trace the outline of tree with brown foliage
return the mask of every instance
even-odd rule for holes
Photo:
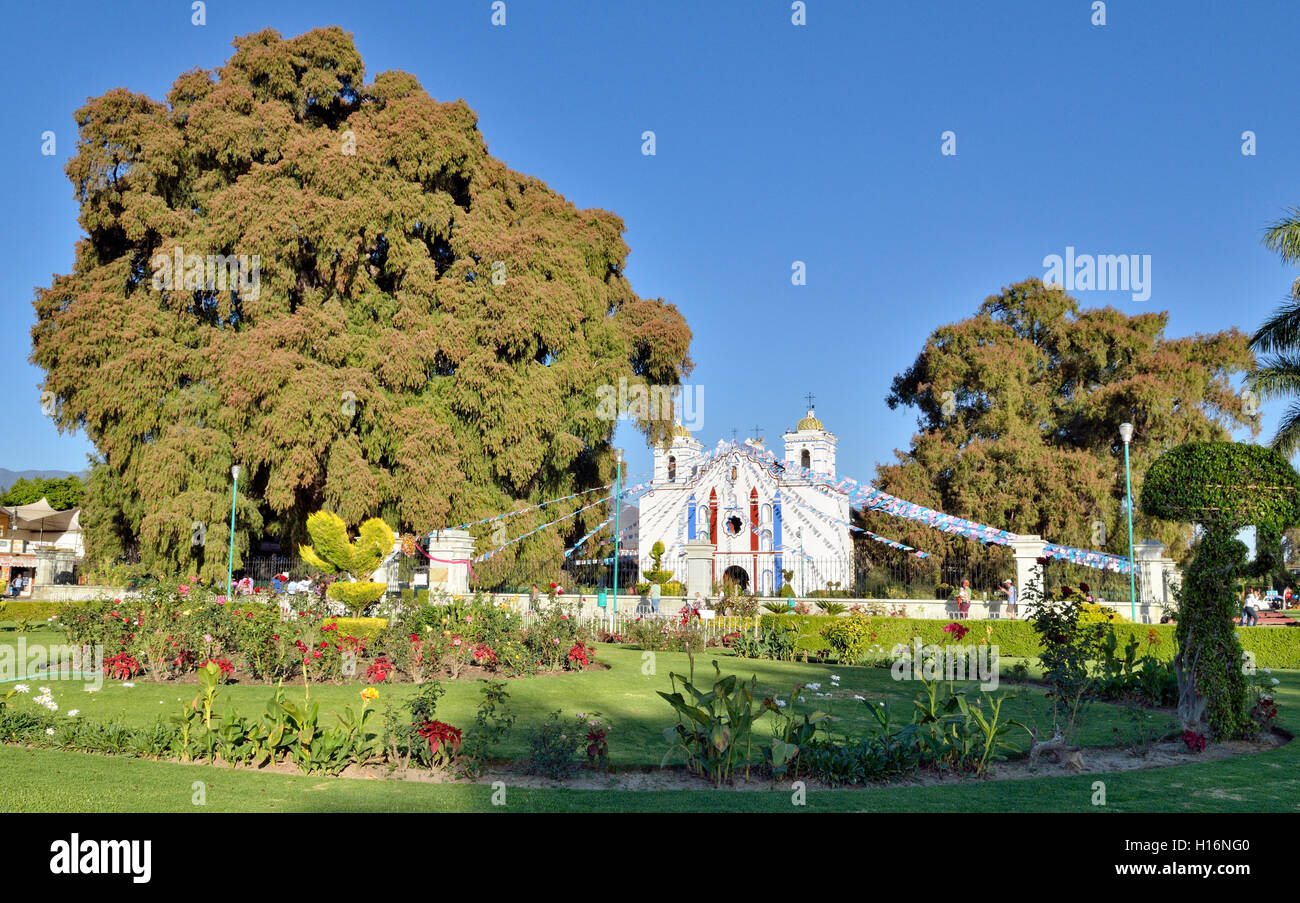
[[[1121,421],[1133,422],[1136,434],[1130,448],[1134,497],[1139,498],[1145,467],[1167,449],[1186,442],[1227,440],[1231,428],[1244,427],[1258,433],[1258,418],[1233,388],[1232,379],[1253,366],[1247,338],[1234,329],[1210,335],[1166,338],[1167,313],[1126,314],[1113,308],[1084,309],[1061,289],[1031,278],[986,299],[973,317],[935,329],[913,364],[894,379],[886,404],[918,408],[918,432],[896,463],[879,466],[877,485],[892,495],[1021,534],[1038,534],[1051,541],[1127,555],[1123,447],[1117,431]],[[866,514],[862,524],[924,550],[968,553],[971,541],[879,514]],[[1160,539],[1179,557],[1190,540],[1188,526],[1137,514],[1134,537]]]
[[[579,210],[536,178],[517,173],[489,155],[472,110],[462,101],[437,103],[408,74],[389,70],[369,82],[350,35],[327,27],[286,40],[270,29],[240,38],[224,67],[182,73],[163,102],[119,87],[80,108],[78,153],[68,164],[85,236],[77,243],[74,268],[37,292],[32,361],[43,368],[60,429],[83,429],[97,449],[83,516],[93,557],[102,559],[137,549],[147,570],[224,576],[232,463],[243,466],[237,505],[236,565],[259,534],[292,548],[305,539],[306,514],[327,507],[352,524],[380,514],[399,530],[425,531],[611,481],[613,423],[596,415],[596,389],[619,380],[674,386],[689,372],[689,328],[673,304],[637,297],[624,277],[623,221],[604,210]],[[520,555],[556,555],[563,537],[547,535],[511,548]],[[642,422],[652,439],[668,424]]]

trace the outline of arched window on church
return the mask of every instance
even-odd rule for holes
[[[676,463],[675,456],[670,456],[668,459],[667,472],[667,478],[669,482],[674,482],[676,475]]]
[[[760,551],[771,551],[773,543],[773,535],[771,530],[763,529],[760,535]]]
[[[761,575],[760,582],[760,592],[765,595],[771,594],[774,590],[774,574],[772,570],[764,570]]]
[[[730,471],[730,479],[733,483],[737,480],[738,474],[738,468],[733,465]]]
[[[772,506],[765,503],[761,509],[761,522],[765,524],[772,522]]]
[[[804,448],[801,452],[801,467],[805,469],[811,469],[811,460],[810,451]]]

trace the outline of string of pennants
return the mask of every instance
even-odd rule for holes
[[[614,516],[612,515],[579,539],[568,549],[564,553],[565,558],[569,557],[581,546],[589,539],[614,520]]]
[[[985,543],[1009,545],[1018,538],[1017,534],[972,521],[900,499],[874,487],[862,484],[850,477],[842,476],[832,481],[824,475],[796,465],[779,462],[771,452],[763,450],[763,454],[781,471],[793,470],[800,478],[835,490],[846,495],[861,508],[881,512],[905,519],[913,520],[946,532],[967,537]]]
[[[782,502],[791,502],[812,516],[833,524],[846,527],[851,531],[860,533],[872,540],[923,559],[929,557],[931,553],[918,549],[857,526],[848,521],[821,512],[794,495],[783,496]],[[781,464],[770,451],[756,449],[751,445],[744,447],[737,446],[736,450],[741,456],[749,458],[757,464],[762,464],[753,454],[761,454],[771,463]],[[821,489],[820,485],[814,484],[814,488]],[[782,464],[782,467],[795,466]],[[796,470],[805,470],[796,466]]]
[[[542,531],[572,518],[583,511],[609,502],[608,498],[602,498],[594,502],[579,508],[568,514],[547,523],[542,524],[537,527],[494,548],[475,557],[473,561],[485,561],[504,549]],[[619,495],[625,497],[633,493],[641,491],[650,484],[646,482],[620,491]]]
[[[553,499],[521,509],[509,511],[504,513],[461,524],[449,529],[462,530],[472,526],[503,520],[514,516],[543,508],[553,504],[574,499],[595,492],[612,488],[613,483]]]
[[[973,539],[986,544],[1010,545],[1018,538],[1017,534],[948,514],[900,499],[874,487],[864,486],[846,475],[831,482],[824,476],[802,467],[781,462],[769,451],[746,445],[747,449],[766,458],[774,475],[783,476],[787,470],[792,470],[802,478],[819,487],[826,487],[848,495],[852,503],[856,501],[864,508],[919,522],[940,530]],[[1047,542],[1043,551],[1044,556],[1082,566],[1128,574],[1132,562],[1126,557]]]
[[[1131,566],[1128,557],[1064,546],[1049,542],[1043,549],[1043,556],[1087,567],[1125,573],[1129,573]]]

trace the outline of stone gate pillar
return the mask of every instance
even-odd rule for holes
[[[1139,583],[1137,602],[1139,620],[1148,623],[1158,621],[1166,605],[1171,603],[1167,575],[1172,573],[1177,581],[1177,569],[1173,560],[1165,555],[1166,546],[1156,540],[1144,540],[1134,544],[1134,560]]]
[[[686,569],[687,573],[686,588],[687,600],[693,600],[696,592],[700,592],[707,599],[712,591],[712,578],[713,546],[710,540],[697,540],[684,542],[686,553]]]
[[[469,561],[474,555],[474,538],[468,531],[448,529],[429,533],[429,589],[431,593],[440,588],[453,595],[465,595],[469,593]]]
[[[1025,594],[1031,586],[1035,588],[1035,602],[1045,590],[1043,567],[1037,562],[1042,556],[1046,543],[1039,535],[1021,535],[1010,544],[1015,556],[1016,570],[1016,587],[1020,603],[1018,607],[1018,617],[1023,618],[1030,613],[1026,603],[1031,600]]]

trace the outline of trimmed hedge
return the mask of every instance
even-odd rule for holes
[[[1244,651],[1254,653],[1256,667],[1300,669],[1300,628],[1238,628],[1237,635]],[[1037,658],[1041,649],[1038,636],[1028,620],[967,620],[959,622],[970,629],[963,642],[977,644],[987,636],[990,642],[999,646],[999,656]],[[888,651],[896,644],[911,645],[913,637],[919,637],[923,644],[946,645],[954,642],[952,636],[943,631],[949,620],[887,617],[872,617],[869,622],[876,637],[872,642]],[[843,618],[823,615],[762,614],[759,619],[762,630],[781,624],[796,624],[799,632],[796,649],[815,654],[828,653],[831,644],[820,634],[823,626]],[[1148,633],[1153,629],[1160,640],[1154,651],[1158,659],[1171,662],[1176,652],[1173,626],[1126,623],[1112,623],[1120,655],[1132,636],[1139,641],[1139,657],[1146,653]]]
[[[16,621],[22,618],[44,621],[60,613],[64,606],[83,606],[99,600],[55,601],[33,600],[4,600],[0,605],[0,620]]]
[[[373,639],[387,630],[388,620],[383,618],[367,617],[363,618],[347,617],[331,617],[325,619],[323,623],[336,625],[339,634],[359,638]]]

